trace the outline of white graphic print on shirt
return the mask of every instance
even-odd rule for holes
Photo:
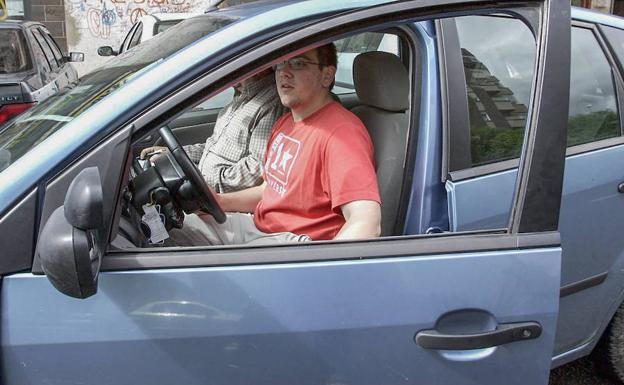
[[[280,132],[271,144],[265,167],[265,173],[271,178],[267,178],[268,184],[279,194],[283,196],[286,191],[289,177],[297,158],[301,146],[301,142]]]

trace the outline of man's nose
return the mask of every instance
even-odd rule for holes
[[[291,78],[293,75],[290,68],[288,64],[287,64],[281,69],[276,71],[277,74],[286,78]]]

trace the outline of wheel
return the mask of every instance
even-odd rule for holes
[[[592,355],[593,360],[596,367],[599,371],[616,380],[620,383],[624,384],[624,304],[622,304],[616,312],[614,316],[595,349]]]

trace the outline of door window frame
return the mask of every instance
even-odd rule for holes
[[[124,52],[128,49],[127,47],[131,39],[134,34],[139,23],[140,22],[136,22],[131,28],[125,37],[120,46],[119,53],[120,54]]]
[[[61,51],[56,42],[48,31],[42,29],[44,38],[50,47],[51,50],[60,67],[64,63],[64,59]]]
[[[31,27],[27,30],[29,31],[31,35],[33,40],[32,39],[33,44],[36,44],[42,54],[44,59],[45,59],[45,64],[47,65],[46,69],[48,69],[44,72],[51,73],[53,72],[52,66],[41,44],[35,33],[36,30],[37,32],[36,26],[32,27]]]
[[[35,27],[32,31],[36,41],[40,46],[49,64],[52,69],[52,72],[57,72],[60,66],[53,54],[52,50],[49,45],[45,40],[43,32],[39,27]]]

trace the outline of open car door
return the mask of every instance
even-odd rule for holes
[[[508,2],[419,0],[332,11],[337,6],[325,1],[283,6],[283,21],[307,17],[302,10],[317,6],[324,16],[310,26],[303,26],[240,54],[225,65],[205,68],[206,74],[184,90],[203,89],[263,57],[269,57],[282,50],[301,49],[317,42],[330,40],[349,29],[401,27],[416,32],[415,21],[469,14],[507,12],[507,3],[520,13],[528,7],[536,21],[537,65],[512,211],[507,229],[488,232],[405,236],[346,242],[316,242],[300,245],[129,249],[104,252],[95,296],[80,300],[59,294],[45,278],[29,272],[4,276],[1,291],[3,381],[8,383],[171,384],[284,384],[362,384],[547,385],[558,310],[561,251],[557,229],[564,162],[569,72],[570,6],[566,0]],[[47,183],[42,225],[60,204],[59,197],[71,180],[85,168],[119,164],[121,144],[140,139],[125,126]],[[117,172],[101,172],[104,207],[118,195],[124,166]],[[135,133],[168,113],[166,101],[162,111],[155,110],[135,121]],[[275,13],[253,17],[255,25],[268,24]],[[114,226],[114,220],[105,213],[103,222]],[[183,94],[162,96],[174,101]],[[235,25],[243,32],[246,20]]]

